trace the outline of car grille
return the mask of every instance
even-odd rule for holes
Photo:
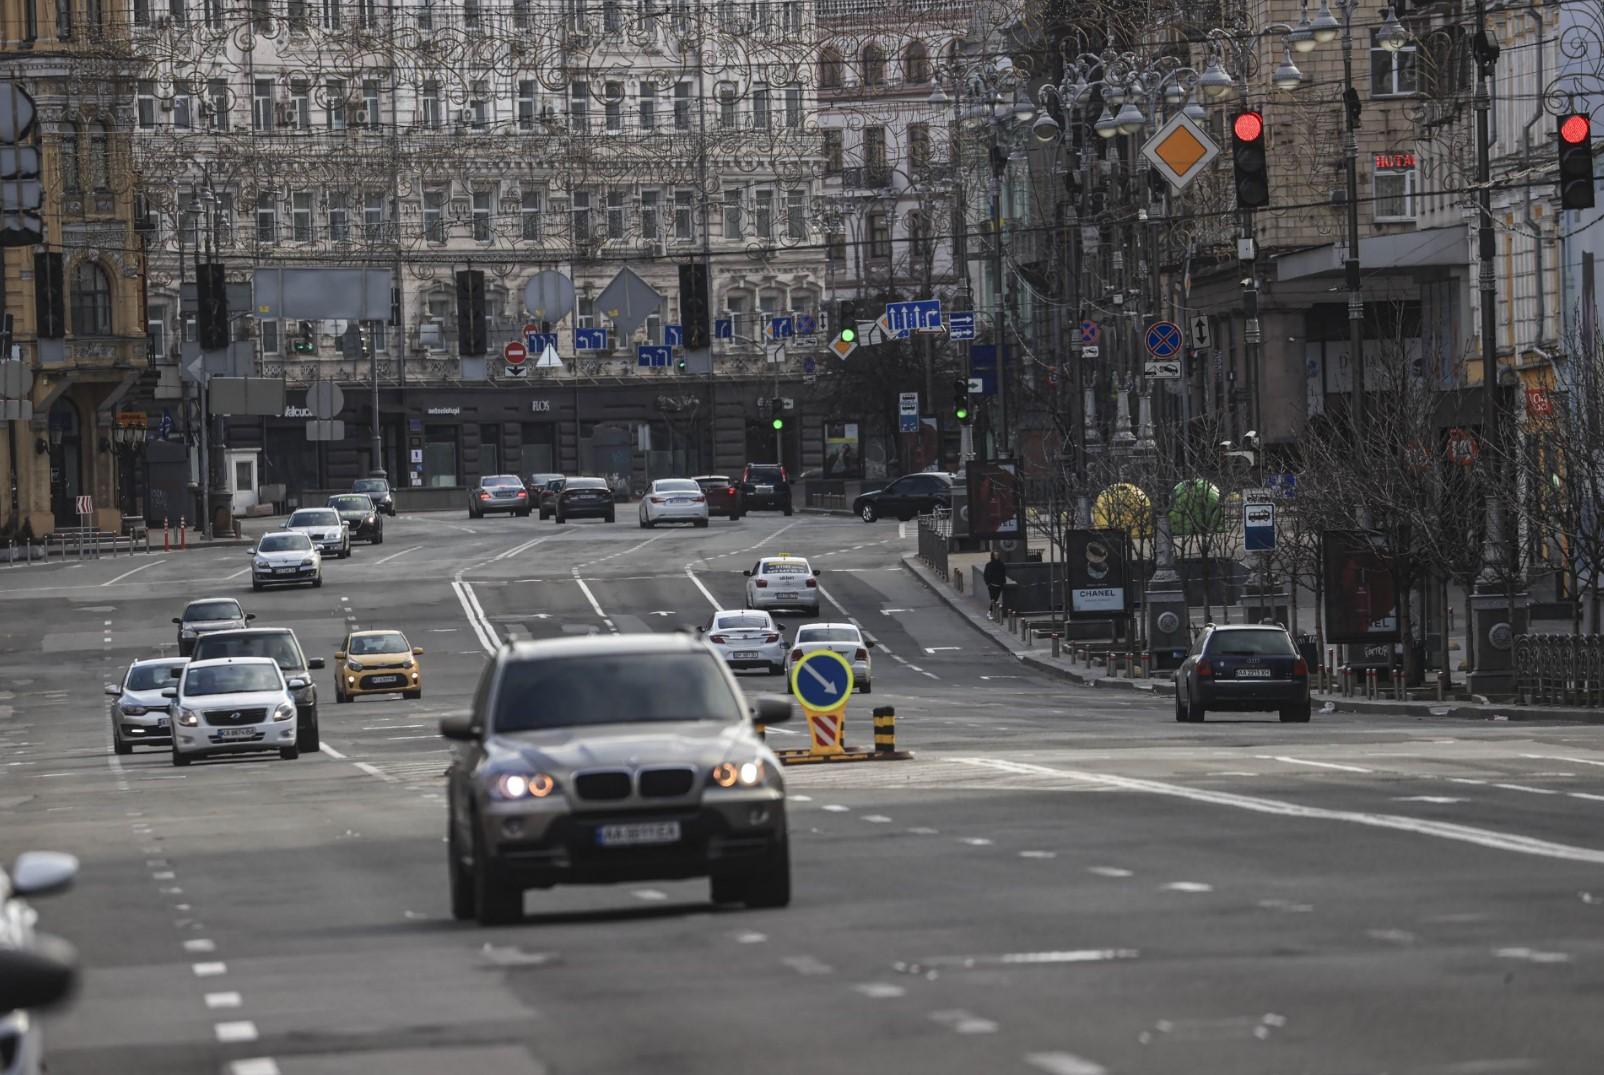
[[[648,769],[640,771],[638,779],[641,796],[646,798],[677,797],[689,794],[694,782],[694,772],[690,768],[676,767],[674,768]]]
[[[225,727],[258,724],[266,720],[267,712],[265,708],[211,711],[203,714],[204,721],[209,727]]]
[[[581,799],[596,801],[614,801],[628,798],[632,789],[631,775],[626,771],[618,770],[588,772],[577,775],[575,779],[575,791]]]

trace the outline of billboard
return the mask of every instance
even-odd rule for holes
[[[1325,531],[1322,536],[1323,573],[1325,596],[1326,640],[1331,643],[1357,643],[1395,641],[1400,637],[1397,604],[1393,578],[1393,557],[1381,538],[1363,531]]]
[[[1064,546],[1070,594],[1070,612],[1077,614],[1124,614],[1127,610],[1126,535],[1124,531],[1111,529],[1067,531]]]
[[[1020,518],[1021,512],[1016,463],[1012,461],[972,461],[967,464],[968,533],[973,537],[988,539],[1016,539],[1021,536]]]
[[[863,472],[858,422],[831,421],[824,424],[824,456],[823,477],[829,479],[862,478]]]

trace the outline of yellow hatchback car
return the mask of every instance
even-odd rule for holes
[[[411,646],[401,632],[394,630],[367,630],[350,632],[340,650],[336,652],[336,702],[349,703],[356,695],[398,693],[409,700],[422,697],[422,667],[417,658],[423,654],[423,648]]]

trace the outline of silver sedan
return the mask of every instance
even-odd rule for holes
[[[785,658],[785,644],[782,632],[769,613],[755,610],[720,610],[713,613],[707,624],[696,629],[732,669],[764,668],[771,675],[783,673]]]
[[[707,498],[698,483],[690,479],[657,479],[640,501],[639,517],[641,528],[652,528],[660,523],[687,522],[704,529],[709,524],[709,512]]]

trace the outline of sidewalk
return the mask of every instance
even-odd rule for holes
[[[972,594],[959,592],[910,552],[902,557],[902,566],[927,586],[939,599],[968,622],[979,633],[1029,667],[1079,685],[1101,689],[1139,691],[1167,699],[1174,697],[1174,685],[1166,672],[1163,678],[1133,679],[1109,674],[1105,668],[1078,665],[1066,656],[1052,657],[1050,646],[1029,646],[998,623],[987,620],[987,600]],[[1482,703],[1378,700],[1372,701],[1316,691],[1312,699],[1316,712],[1342,712],[1413,717],[1446,717],[1471,720],[1520,722],[1527,721],[1604,724],[1604,709],[1536,707],[1507,703]],[[982,554],[953,554],[953,566],[962,566],[967,579],[970,561],[980,562]]]

